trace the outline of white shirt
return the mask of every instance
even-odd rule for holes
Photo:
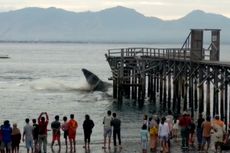
[[[104,127],[105,128],[111,128],[111,126],[112,116],[105,116],[103,121]]]
[[[169,128],[168,123],[164,122],[166,123],[162,124],[160,122],[158,133],[159,136],[168,136],[170,131],[169,132]]]

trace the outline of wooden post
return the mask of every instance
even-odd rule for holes
[[[170,71],[168,75],[168,110],[171,110],[171,70],[168,71]]]
[[[194,109],[193,98],[193,79],[192,75],[189,79],[189,106],[191,109],[191,115],[195,114],[194,113]]]
[[[211,114],[210,110],[211,112],[210,108],[211,110],[210,105],[210,75],[209,77],[210,73],[210,67],[208,67],[207,70],[207,77],[208,75],[207,79],[206,83],[207,81],[206,99],[206,116],[210,116]]]
[[[225,88],[224,86],[225,92],[224,91],[225,97],[224,99],[225,101],[225,107],[224,105],[225,109],[225,125],[227,123],[228,109],[228,83],[227,79],[228,75],[227,68],[225,71],[225,79],[224,84]]]
[[[213,117],[215,114],[219,114],[219,110],[218,101],[219,98],[218,93],[219,92],[218,85],[218,70],[215,66],[213,69],[214,73],[213,71],[214,75],[214,81],[213,96],[213,101],[214,99],[213,103],[214,107],[213,105]]]
[[[221,75],[221,81],[222,79],[221,83],[220,94],[220,115],[222,122],[224,118],[224,86],[225,88],[224,83],[224,74]],[[223,72],[222,70],[221,73]]]
[[[204,96],[204,89],[202,81],[203,81],[203,69],[202,71],[203,67],[200,67],[199,72],[199,113],[202,113],[204,110],[204,104],[203,106],[204,100],[203,102]]]
[[[118,96],[117,93],[118,95],[117,90],[117,85],[118,81],[117,83],[117,78],[114,77],[113,80],[113,98],[116,99],[117,99]]]

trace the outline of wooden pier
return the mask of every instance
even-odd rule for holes
[[[219,62],[220,52],[220,29],[192,29],[181,48],[131,48],[109,49],[107,54],[105,56],[112,70],[113,88],[113,97],[121,104],[124,98],[136,101],[141,108],[144,104],[144,102],[148,102],[160,105],[160,112],[166,112],[170,110],[179,115],[182,111],[190,111],[192,116],[196,113],[200,113],[204,112],[208,115],[220,114],[221,118],[227,122],[227,117],[229,113],[229,100],[230,66],[230,62]],[[209,45],[205,44],[207,40],[204,40],[204,34],[210,33]]]

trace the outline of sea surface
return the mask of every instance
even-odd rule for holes
[[[68,118],[71,113],[75,114],[75,117],[79,125],[77,136],[78,142],[83,143],[83,132],[82,125],[85,114],[89,114],[95,123],[92,136],[92,143],[101,143],[103,139],[103,127],[102,120],[108,109],[117,113],[122,122],[122,128],[121,132],[123,141],[134,141],[139,140],[139,132],[142,122],[143,114],[150,114],[153,109],[151,105],[147,104],[141,109],[134,103],[126,100],[120,108],[112,97],[112,91],[111,87],[107,92],[94,92],[90,91],[81,69],[85,68],[91,71],[100,77],[104,81],[111,83],[108,78],[112,76],[110,68],[106,60],[105,56],[107,49],[129,47],[181,47],[181,45],[173,44],[117,44],[59,43],[0,43],[0,55],[8,55],[10,59],[0,59],[0,123],[7,119],[12,123],[17,123],[20,129],[22,130],[25,118],[37,118],[41,112],[48,112],[51,123],[56,115],[60,115],[61,119],[65,114]],[[230,61],[230,45],[221,45],[221,61]],[[49,133],[49,140],[51,140],[51,133]]]

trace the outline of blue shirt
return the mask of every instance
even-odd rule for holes
[[[12,127],[11,129],[10,124],[6,125],[2,125],[1,128],[3,139],[2,139],[5,144],[6,144],[12,141],[11,135],[12,131]]]

